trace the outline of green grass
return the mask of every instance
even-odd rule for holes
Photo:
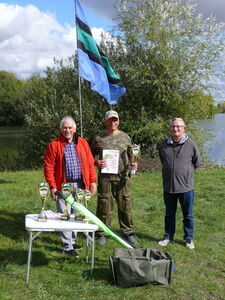
[[[85,250],[81,251],[79,259],[67,257],[60,253],[61,242],[57,233],[43,233],[33,241],[33,249],[30,273],[30,281],[26,284],[26,268],[28,249],[28,234],[25,229],[24,222],[24,216],[29,213],[39,213],[41,205],[37,193],[37,186],[44,179],[41,171],[19,172],[0,172],[0,300],[6,299],[122,299],[144,300],[149,299],[177,299],[181,300],[198,299],[225,299],[225,216],[225,174],[224,169],[201,170],[196,173],[195,182],[195,240],[196,250],[187,250],[183,242],[182,218],[180,206],[177,213],[177,230],[175,238],[176,242],[164,248],[173,258],[175,265],[172,284],[168,286],[148,285],[140,287],[123,289],[112,285],[112,277],[107,258],[112,255],[114,249],[120,245],[109,239],[104,247],[96,245],[95,254],[95,263],[93,277],[90,276],[90,264],[85,262]],[[158,248],[157,241],[163,237],[164,205],[162,199],[161,172],[140,173],[137,179],[132,180],[133,202],[133,217],[136,233],[141,246]],[[115,209],[112,229],[118,231],[118,225],[115,204]],[[55,210],[54,202],[49,199],[45,208]],[[92,198],[90,209],[95,213],[96,198]],[[78,243],[84,246],[86,241],[83,236],[79,234]]]

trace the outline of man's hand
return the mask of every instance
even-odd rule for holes
[[[137,171],[138,166],[137,162],[134,162],[130,164],[132,169],[133,170]]]
[[[50,190],[50,194],[52,199],[55,201],[57,201],[58,197],[54,194],[57,190],[58,189],[54,188]]]
[[[90,183],[90,189],[92,194],[95,195],[97,191],[97,188],[96,183]]]
[[[96,163],[99,168],[104,168],[108,165],[107,164],[106,160],[97,160],[96,162],[98,163]]]

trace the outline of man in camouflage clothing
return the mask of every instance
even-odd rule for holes
[[[132,147],[130,137],[125,133],[119,130],[118,131],[119,121],[119,117],[116,111],[111,110],[105,113],[105,119],[104,123],[106,130],[95,137],[93,141],[91,149],[95,159],[95,165],[99,167],[98,174],[98,192],[97,215],[107,226],[110,226],[112,220],[113,206],[113,200],[115,199],[117,203],[119,224],[124,237],[129,243],[134,244],[138,243],[134,236],[134,232],[131,213],[132,205],[130,182],[129,176],[131,168],[135,170],[137,169],[137,164],[133,160]],[[117,150],[119,154],[118,170],[116,174],[104,172],[107,167],[107,161],[103,157],[103,150]],[[98,244],[101,245],[105,244],[106,240],[103,231],[98,231]]]

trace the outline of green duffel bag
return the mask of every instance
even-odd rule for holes
[[[157,249],[151,248],[137,248],[131,249],[117,248],[109,259],[114,281],[115,284],[122,287],[129,287],[141,285],[150,283],[155,284],[161,284],[166,285],[171,283],[171,276],[172,268],[173,264],[171,256],[167,253],[162,252]]]

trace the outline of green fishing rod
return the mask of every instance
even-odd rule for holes
[[[122,247],[127,248],[135,248],[131,245],[121,237],[121,236],[114,232],[107,226],[97,217],[89,210],[84,206],[81,203],[77,202],[71,194],[67,197],[58,191],[57,192],[56,190],[55,195],[62,198],[68,203],[77,211],[93,222],[95,224],[102,230],[104,231],[106,235],[115,241],[119,243]]]

